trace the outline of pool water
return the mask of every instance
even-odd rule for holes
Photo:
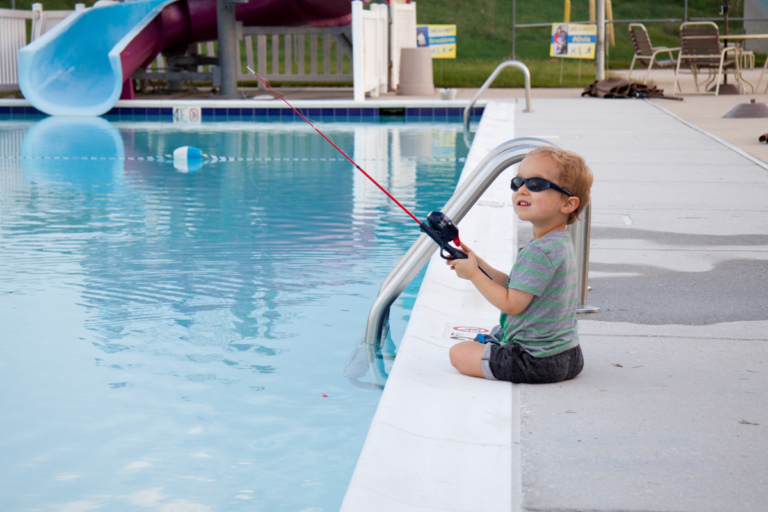
[[[418,226],[307,125],[296,123],[209,123],[195,129],[169,123],[110,122],[101,118],[0,121],[0,452],[2,456],[0,487],[4,510],[121,511],[331,511],[339,508],[374,413],[395,348],[390,343],[363,374],[345,372],[363,334],[368,312],[386,275],[419,235]],[[460,125],[390,123],[321,125],[321,129],[419,218],[442,206],[452,193],[466,154]],[[184,145],[199,147],[205,153],[234,158],[185,172],[161,157]],[[401,338],[419,284],[414,282],[391,308],[391,327],[395,343]]]

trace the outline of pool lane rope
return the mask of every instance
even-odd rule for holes
[[[119,157],[97,156],[46,156],[0,155],[0,160],[68,161],[128,161],[151,162],[172,163],[177,171],[184,172],[190,172],[200,170],[204,164],[228,162],[340,162],[346,162],[347,158],[337,157],[234,157],[211,155],[203,152],[198,148],[187,146],[177,148],[172,154],[160,156],[133,156]],[[447,158],[423,158],[405,157],[400,160],[429,163],[442,163],[465,162],[467,157]],[[385,158],[366,158],[367,162],[390,161]]]
[[[161,156],[130,156],[126,157],[86,156],[26,156],[0,155],[0,160],[30,160],[63,161],[128,161],[173,162],[173,154]],[[346,162],[346,158],[338,157],[317,157],[313,158],[301,157],[228,157],[203,154],[205,163],[230,162]],[[448,158],[436,158],[432,157],[426,158],[404,157],[400,160],[428,163],[466,162],[466,157]],[[366,161],[375,162],[389,162],[388,158],[366,158]]]

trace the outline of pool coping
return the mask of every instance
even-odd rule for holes
[[[520,442],[519,388],[507,383],[462,376],[449,364],[448,349],[462,336],[474,337],[471,332],[498,324],[498,313],[469,282],[455,278],[438,254],[434,254],[429,263],[406,330],[342,505],[342,512],[407,510],[500,511],[519,510],[522,484],[518,449],[512,449]],[[459,224],[463,240],[494,266],[508,269],[516,253],[513,249],[517,223],[505,179],[497,179]],[[487,153],[503,142],[513,138],[515,103],[493,102],[482,118],[460,179],[465,179]]]

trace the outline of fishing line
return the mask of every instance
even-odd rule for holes
[[[393,196],[361,167],[353,160],[329,138],[310,121],[282,95],[278,92],[266,81],[259,76],[249,67],[247,67],[248,71],[252,74],[284,102],[298,115],[316,131],[320,135],[338,151],[357,169],[361,172],[418,224],[420,225],[423,223],[415,216]]]
[[[310,121],[282,95],[252,69],[248,66],[246,69],[284,102],[302,119],[308,124],[340,153],[358,170],[365,176],[417,223],[422,231],[435,241],[440,247],[440,256],[446,260],[455,259],[466,259],[467,255],[449,244],[452,242],[459,247],[460,243],[458,229],[446,215],[438,211],[428,213],[427,223],[422,222],[361,167]],[[481,267],[480,269],[486,276],[490,277]]]

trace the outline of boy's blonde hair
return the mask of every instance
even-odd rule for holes
[[[582,157],[575,153],[553,146],[541,146],[531,151],[526,157],[543,156],[551,158],[560,169],[560,175],[557,184],[570,192],[579,199],[579,205],[576,210],[569,215],[567,225],[579,220],[579,215],[590,202],[590,191],[593,181],[593,174]]]

